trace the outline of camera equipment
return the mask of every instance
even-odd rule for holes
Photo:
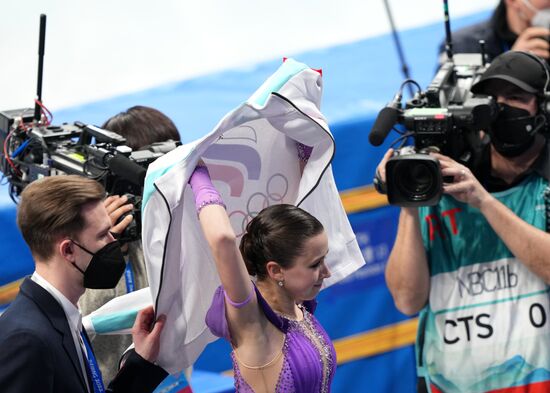
[[[102,183],[109,195],[127,195],[134,208],[131,213],[135,219],[118,238],[122,241],[138,240],[141,235],[141,199],[147,166],[158,157],[177,147],[181,143],[172,141],[156,143],[136,151],[125,145],[126,139],[119,134],[79,122],[67,123],[57,126],[51,125],[51,115],[41,103],[42,63],[46,16],[41,14],[40,25],[40,55],[37,99],[34,110],[30,108],[0,111],[0,145],[2,149],[0,164],[0,170],[9,183],[10,196],[17,204],[17,197],[28,184],[42,177],[69,174],[74,174],[87,177]]]
[[[387,191],[389,203],[404,206],[425,206],[437,204],[442,194],[443,180],[438,161],[427,153],[434,151],[440,152],[468,166],[473,165],[481,143],[478,131],[486,129],[490,125],[497,113],[497,105],[492,97],[484,95],[474,95],[469,88],[476,82],[486,69],[484,43],[480,42],[481,54],[453,54],[448,16],[446,7],[447,60],[440,68],[425,91],[421,91],[420,86],[415,81],[408,79],[404,81],[392,101],[380,111],[372,128],[368,139],[373,146],[381,145],[391,130],[395,130],[403,135],[393,143],[402,143],[387,163],[386,168],[386,183],[384,188],[379,178],[373,183],[381,193]],[[402,107],[402,90],[407,83],[417,86],[417,93]],[[410,136],[413,140],[415,145],[403,148]],[[398,123],[401,129],[394,128]]]
[[[75,174],[87,177],[102,183],[109,195],[127,195],[134,208],[131,213],[134,217],[134,221],[120,237],[121,242],[139,239],[141,231],[140,212],[141,197],[147,167],[152,161],[178,146],[179,142],[168,141],[151,145],[145,150],[134,151],[124,144],[126,139],[115,133],[78,122],[56,126],[44,124],[29,123],[24,120],[30,109],[23,109],[0,112],[0,143],[3,148],[0,170],[9,183],[10,196],[17,203],[17,197],[28,184],[42,177],[66,174]]]
[[[440,152],[468,166],[472,165],[480,142],[478,131],[487,129],[496,114],[497,108],[496,103],[492,97],[472,94],[470,88],[485,70],[479,54],[458,54],[443,64],[426,90],[417,92],[413,98],[407,102],[404,109],[401,108],[402,89],[405,84],[415,82],[406,80],[392,102],[380,111],[369,136],[369,141],[375,146],[382,144],[389,132],[399,123],[406,131],[396,142],[407,142],[408,137],[414,138],[414,148],[397,149],[395,154],[388,162],[386,168],[386,180],[389,203],[403,206],[433,205],[439,201],[442,191],[443,181],[437,161],[426,153],[433,151]]]
[[[390,204],[402,206],[435,205],[441,197],[443,180],[437,159],[431,156],[424,151],[418,154],[412,146],[407,146],[396,151],[396,155],[387,161],[386,168],[386,189]]]

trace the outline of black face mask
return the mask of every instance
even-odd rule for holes
[[[86,252],[93,256],[87,268],[83,272],[74,262],[73,265],[84,275],[84,287],[91,289],[110,289],[116,286],[124,272],[126,263],[120,247],[120,243],[116,240],[106,245],[95,253],[93,253],[74,241],[70,240],[76,245]]]
[[[499,112],[496,119],[489,129],[492,144],[499,153],[507,157],[515,157],[520,155],[529,149],[533,145],[535,134],[545,125],[545,117],[542,115],[531,116],[527,110],[522,109],[503,104],[499,104]]]

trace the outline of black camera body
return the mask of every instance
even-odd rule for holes
[[[410,136],[414,145],[398,148],[386,167],[386,182],[389,203],[401,206],[427,206],[437,204],[442,194],[443,180],[438,161],[428,152],[440,152],[469,167],[475,164],[482,142],[479,131],[487,129],[497,114],[497,104],[491,96],[475,95],[469,90],[488,67],[483,63],[481,54],[455,54],[453,58],[443,64],[426,90],[417,92],[414,97],[405,104],[405,108],[401,108],[401,93],[396,94],[396,99],[381,111],[372,129],[369,138],[373,145],[380,145],[397,123],[406,131],[402,137],[403,145]]]
[[[135,152],[125,144],[127,140],[119,134],[80,122],[68,123],[56,126],[39,123],[32,117],[32,109],[21,109],[0,112],[0,145],[2,149],[0,164],[0,170],[9,183],[10,196],[17,204],[17,198],[26,186],[32,182],[43,177],[70,174],[84,176],[100,182],[109,195],[126,195],[130,203],[135,205],[131,213],[134,217],[132,224],[120,235],[119,240],[126,242],[139,239],[141,235],[141,200],[147,167],[154,160],[178,146],[180,142],[169,141],[154,144]]]
[[[453,60],[445,62],[440,68],[425,92],[419,92],[413,99],[406,103],[405,109],[399,121],[407,130],[412,132],[414,139],[414,144],[417,150],[436,146],[441,153],[455,159],[467,162],[471,142],[468,138],[473,133],[488,128],[497,112],[497,105],[492,97],[483,95],[474,95],[470,90],[471,86],[476,82],[486,69],[481,60],[481,54],[455,54]]]

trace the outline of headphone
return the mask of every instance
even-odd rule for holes
[[[546,61],[542,58],[535,54],[524,51],[516,51],[523,54],[537,62],[543,69],[545,73],[546,78],[542,94],[542,99],[539,105],[539,109],[544,115],[546,119],[546,123],[550,125],[550,94],[549,90],[550,82],[550,74],[549,67]]]

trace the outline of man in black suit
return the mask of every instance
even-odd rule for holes
[[[111,234],[111,222],[103,203],[104,189],[98,182],[79,176],[55,176],[36,181],[26,187],[21,196],[17,219],[18,225],[35,261],[35,272],[22,283],[18,296],[0,318],[0,391],[4,393],[47,392],[58,393],[151,392],[168,374],[153,363],[158,356],[160,335],[165,319],[163,315],[155,321],[152,306],[139,312],[132,330],[135,347],[125,358],[124,365],[109,386],[105,389],[87,335],[82,327],[81,316],[77,303],[87,288],[99,289],[113,287],[118,281],[126,266],[119,246]]]

